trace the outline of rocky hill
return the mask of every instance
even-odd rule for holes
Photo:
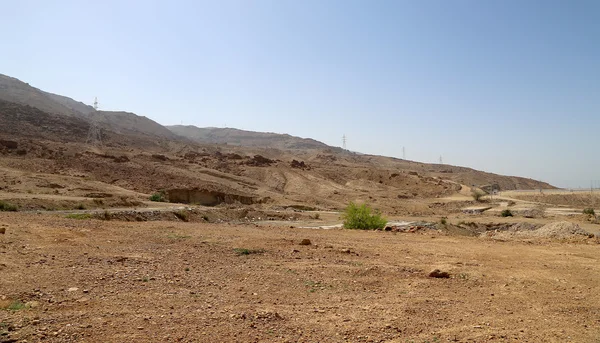
[[[50,94],[29,85],[15,78],[0,74],[0,100],[31,106],[46,112],[54,114],[72,116],[77,116],[82,114],[67,106],[62,103],[51,98]]]
[[[124,192],[139,192],[148,194],[163,190],[171,193],[177,200],[201,203],[209,198],[211,205],[220,201],[237,201],[244,204],[259,204],[272,207],[303,206],[327,209],[340,209],[349,201],[368,201],[387,213],[425,215],[443,212],[431,199],[468,193],[468,186],[498,185],[501,190],[551,188],[548,184],[525,178],[498,175],[455,166],[419,163],[394,158],[353,153],[313,140],[280,134],[252,132],[234,129],[202,128],[177,126],[167,128],[147,118],[130,113],[97,111],[86,105],[65,97],[45,93],[15,79],[3,77],[0,100],[0,179],[4,181],[0,187],[10,192],[47,192],[36,188],[41,180],[63,180],[64,189],[53,194],[71,195],[76,189],[65,186],[73,182],[82,185],[77,189],[93,189],[98,192],[119,187]],[[85,144],[92,121],[100,125],[102,144]],[[1,99],[12,98],[12,102]]]
[[[4,100],[13,103],[31,106],[47,113],[58,115],[81,118],[86,121],[92,120],[105,129],[120,134],[132,134],[153,137],[168,140],[181,140],[181,138],[166,128],[149,118],[132,113],[117,111],[96,111],[93,107],[64,96],[43,91],[32,86],[15,78],[0,74],[0,100]]]
[[[176,125],[166,127],[176,134],[190,139],[197,142],[207,144],[225,144],[237,146],[254,147],[258,147],[291,150],[312,150],[333,149],[337,151],[343,151],[340,148],[332,147],[313,139],[296,137],[286,134],[259,132],[241,130],[233,128],[217,128],[211,127],[205,128],[201,128],[194,126],[188,126]]]

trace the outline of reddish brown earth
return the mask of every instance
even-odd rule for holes
[[[431,342],[598,342],[600,322],[600,264],[597,244],[495,242],[483,239],[440,235],[307,229],[166,222],[128,223],[112,221],[66,219],[56,215],[4,214],[0,215],[0,225],[7,230],[0,238],[1,271],[0,292],[3,307],[13,306],[18,309],[0,311],[0,342],[124,342]],[[448,279],[431,278],[426,275],[435,268],[451,273]],[[251,254],[241,255],[234,249],[248,249]],[[311,239],[311,245],[299,245],[302,239]]]

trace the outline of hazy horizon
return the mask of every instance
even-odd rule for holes
[[[600,186],[600,159],[598,155],[600,117],[600,2],[591,1],[516,1],[488,2],[466,1],[373,2],[351,1],[230,1],[208,2],[186,1],[142,1],[87,3],[75,1],[21,1],[0,3],[12,33],[3,39],[5,53],[0,55],[0,72],[28,83],[37,88],[90,104],[97,95],[102,110],[122,110],[144,115],[164,125],[194,125],[200,127],[230,127],[244,130],[281,133],[318,140],[333,146],[342,146],[342,135],[346,134],[348,150],[402,158],[403,146],[408,160],[431,163],[442,162],[500,174],[528,177],[566,188]]]

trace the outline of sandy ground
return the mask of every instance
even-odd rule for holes
[[[7,230],[0,237],[0,306],[13,308],[0,311],[0,342],[394,342],[600,342],[600,246],[587,244],[499,242],[477,238],[353,231],[340,229],[322,230],[266,226],[164,222],[131,223],[112,221],[66,219],[58,215],[38,215],[18,213],[0,213],[0,227]],[[446,279],[429,278],[426,273],[435,268],[449,272],[451,277]],[[298,243],[307,237],[313,243],[304,247]]]

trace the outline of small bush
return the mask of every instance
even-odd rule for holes
[[[106,210],[103,212],[102,219],[105,220],[111,220],[112,217],[110,212]]]
[[[513,217],[513,216],[512,212],[508,209],[506,209],[502,211],[501,214],[502,217]]]
[[[371,230],[384,228],[387,223],[387,220],[381,216],[379,212],[373,212],[371,208],[366,204],[360,205],[350,202],[350,203],[345,210],[343,217],[344,220],[343,227],[349,229]]]
[[[257,254],[261,254],[265,252],[263,249],[256,249],[238,248],[234,249],[234,250],[238,256],[244,255]]]
[[[320,219],[320,215],[319,213],[315,213],[312,217],[312,219],[318,220]]]
[[[447,225],[447,219],[446,217],[442,217],[440,221],[441,224],[443,225]]]
[[[0,211],[9,211],[16,212],[18,209],[19,208],[15,205],[2,201],[0,201]]]
[[[185,210],[177,210],[179,211],[175,211],[174,214],[177,218],[185,222],[188,222],[189,220],[189,215],[187,211]]]
[[[75,209],[80,210],[84,210],[86,209],[85,205],[80,203],[81,204],[76,205],[75,208]]]
[[[164,191],[163,193],[162,191],[160,192],[155,193],[150,196],[149,200],[155,202],[166,202]]]
[[[480,202],[485,194],[483,191],[477,189],[473,189],[471,193],[471,195],[475,201]]]
[[[591,216],[595,216],[595,212],[593,208],[587,208],[583,210],[583,214],[585,214]]]

